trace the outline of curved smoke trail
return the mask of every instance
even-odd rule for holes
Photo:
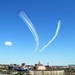
[[[56,37],[58,34],[60,27],[61,23],[61,19],[60,21],[59,19],[57,29],[53,38],[39,51],[41,52],[48,46],[49,46],[51,42],[53,42]]]
[[[23,20],[30,30],[34,37],[36,42],[36,47],[35,51],[37,51],[39,44],[39,38],[37,34],[36,30],[32,23],[24,12],[25,11],[20,11],[18,14],[21,19]]]

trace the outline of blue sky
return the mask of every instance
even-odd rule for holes
[[[75,64],[75,45],[74,46],[75,42],[75,0],[0,0],[0,63],[3,64],[10,64],[15,63],[19,64],[25,62],[27,64],[34,64],[38,62],[38,60],[42,61],[40,62],[46,65],[49,62],[50,65],[62,65]],[[23,21],[18,15],[19,10],[23,10],[31,21],[36,29],[37,33],[39,37],[39,47],[37,51],[33,55],[34,50],[36,47],[36,43],[34,38],[32,34],[26,25]],[[49,40],[51,40],[55,33],[57,27],[58,21],[60,18],[61,20],[61,26],[58,34],[54,41],[46,48],[40,54],[40,49],[46,44],[47,44]],[[4,44],[7,41],[13,42],[11,46],[8,46]]]

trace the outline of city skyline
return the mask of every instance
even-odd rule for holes
[[[58,1],[50,0],[31,0],[33,1],[27,0],[16,0],[10,1],[11,0],[4,1],[6,0],[1,0],[0,3],[0,10],[1,8],[0,17],[0,61],[1,59],[0,63],[6,64],[19,63],[25,62],[27,64],[34,64],[38,62],[39,59],[43,64],[47,64],[48,61],[49,63],[49,65],[62,65],[75,64],[75,59],[74,61],[75,55],[75,45],[74,47],[75,41],[75,34],[74,36],[75,30],[75,11],[74,6],[75,8],[74,0],[56,0]],[[38,49],[34,54],[34,51],[36,47],[36,43],[34,37],[26,25],[21,19],[18,14],[19,10],[23,10],[26,14],[33,24],[36,30],[39,37],[39,44]],[[40,53],[41,48],[51,40],[55,34],[57,27],[59,19],[61,19],[61,26],[59,32],[57,36],[52,43],[41,52]]]

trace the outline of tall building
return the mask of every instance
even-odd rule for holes
[[[35,67],[39,66],[43,66],[44,65],[40,63],[40,59],[38,62],[38,64],[35,64]]]
[[[44,65],[40,63],[40,59],[38,62],[38,64],[35,64],[36,70],[46,70],[46,67],[44,66],[42,66]]]

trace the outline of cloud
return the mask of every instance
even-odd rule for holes
[[[7,46],[12,46],[12,42],[8,41],[7,40],[4,44]]]

